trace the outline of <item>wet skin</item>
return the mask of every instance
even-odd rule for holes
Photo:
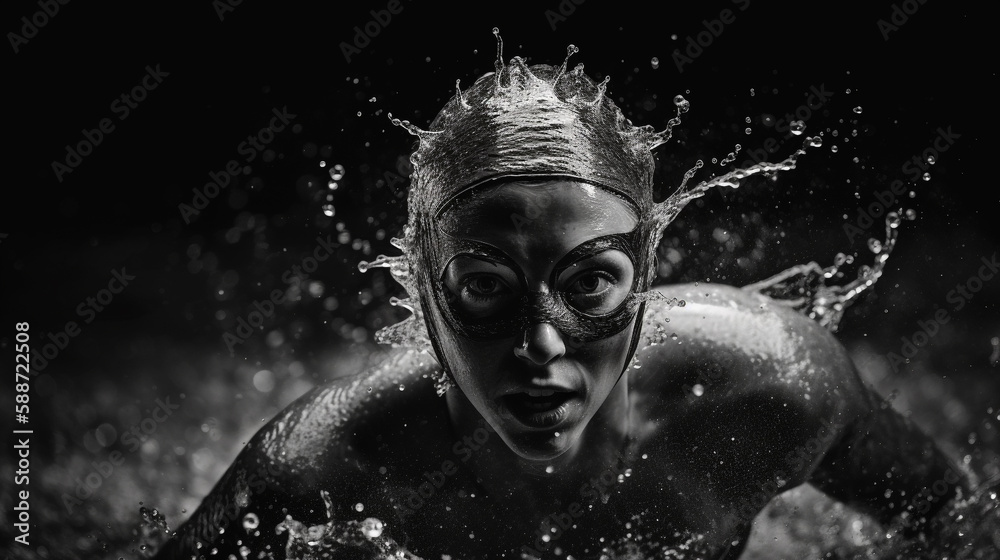
[[[447,350],[458,384],[443,399],[435,396],[429,376],[438,366],[429,353],[400,352],[372,370],[316,388],[283,411],[254,437],[221,481],[158,557],[187,557],[198,539],[225,558],[242,544],[283,554],[286,537],[272,530],[287,514],[309,525],[327,521],[319,490],[330,492],[335,520],[377,518],[386,523],[385,533],[422,558],[519,558],[522,552],[551,558],[556,548],[577,558],[597,557],[602,548],[633,542],[647,558],[698,535],[695,543],[705,558],[736,558],[746,542],[751,520],[773,496],[806,482],[888,523],[907,505],[900,492],[915,498],[935,481],[947,480],[952,488],[966,484],[948,473],[951,465],[927,437],[888,408],[861,381],[846,351],[828,331],[800,314],[760,294],[722,285],[662,285],[657,292],[686,301],[682,308],[650,300],[635,361],[642,367],[620,374],[632,327],[597,343],[574,345],[548,324],[535,325],[524,335],[489,342],[467,341]],[[527,231],[505,230],[504,217],[532,202],[513,187],[482,205],[468,204],[452,229],[454,234],[489,242],[508,254],[531,290],[546,289],[553,263],[588,238],[629,231],[635,223],[627,208],[605,192],[580,197],[579,184],[550,185],[554,197],[545,210],[551,219],[534,220]],[[524,424],[505,410],[504,397],[542,384],[573,390],[573,401],[556,425],[544,429]],[[580,268],[615,272],[623,282],[629,272],[618,255],[596,255]],[[588,293],[607,286],[574,274],[553,288]],[[482,265],[456,260],[449,263],[453,288]],[[259,536],[249,535],[240,525],[246,511],[260,517]],[[930,517],[944,502],[916,501],[917,512]],[[473,289],[494,294],[497,284],[479,278]],[[343,558],[359,558],[357,550],[343,552]],[[493,269],[503,280],[509,271]],[[477,224],[463,232],[460,223]]]

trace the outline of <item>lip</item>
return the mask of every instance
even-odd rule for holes
[[[580,396],[578,392],[559,387],[547,387],[533,386],[509,393],[497,399],[503,411],[515,420],[527,428],[539,430],[555,427],[567,418],[572,407],[580,403]]]

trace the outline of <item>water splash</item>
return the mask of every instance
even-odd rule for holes
[[[862,293],[871,288],[882,275],[886,263],[896,244],[901,218],[896,212],[889,212],[885,220],[885,241],[871,239],[867,247],[875,256],[873,265],[861,265],[855,280],[843,285],[831,285],[826,282],[841,276],[840,267],[853,261],[853,257],[839,254],[835,257],[833,265],[823,268],[814,262],[790,268],[768,279],[744,287],[743,289],[763,294],[805,314],[833,332],[837,331],[844,312]]]
[[[327,523],[308,526],[289,515],[277,527],[278,535],[288,532],[285,553],[288,560],[317,560],[335,557],[347,557],[370,558],[380,560],[423,560],[408,551],[389,537],[384,535],[385,523],[379,519],[371,517],[360,520],[336,521],[333,516],[333,503],[328,491],[322,490],[320,494],[326,505]]]

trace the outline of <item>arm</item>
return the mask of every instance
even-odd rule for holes
[[[829,495],[874,516],[885,526],[897,528],[908,538],[918,538],[921,534],[938,541],[945,530],[947,507],[970,495],[971,482],[966,472],[944,454],[931,439],[910,421],[899,414],[873,391],[863,386],[855,371],[852,382],[856,389],[853,393],[857,415],[847,426],[843,437],[830,448],[812,475],[810,482]]]

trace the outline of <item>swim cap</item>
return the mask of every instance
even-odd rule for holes
[[[568,57],[578,50],[570,45],[567,58],[560,67],[541,64],[528,67],[519,56],[505,66],[498,57],[496,71],[481,76],[468,91],[457,90],[425,131],[405,121],[392,120],[420,138],[411,160],[413,166],[406,237],[401,244],[411,260],[408,268],[415,275],[407,279],[416,290],[430,340],[440,363],[450,371],[441,345],[454,336],[471,337],[445,303],[439,264],[446,261],[448,241],[436,223],[449,204],[474,189],[499,182],[532,179],[564,179],[590,184],[615,194],[636,213],[640,221],[630,238],[630,256],[636,269],[633,293],[645,292],[655,276],[655,245],[659,238],[659,229],[650,218],[654,207],[652,183],[655,165],[651,150],[668,139],[670,129],[656,133],[651,126],[634,127],[606,94],[607,79],[599,83],[584,74],[582,64],[567,72]],[[625,317],[616,316],[617,333],[637,315],[624,372],[637,346],[644,304],[631,300]],[[522,314],[513,328],[523,330],[525,321],[539,321],[540,302],[524,302],[531,311]],[[594,339],[583,331],[563,334],[584,342]],[[605,327],[592,335],[602,337],[613,335]],[[597,325],[584,319],[578,324]]]

